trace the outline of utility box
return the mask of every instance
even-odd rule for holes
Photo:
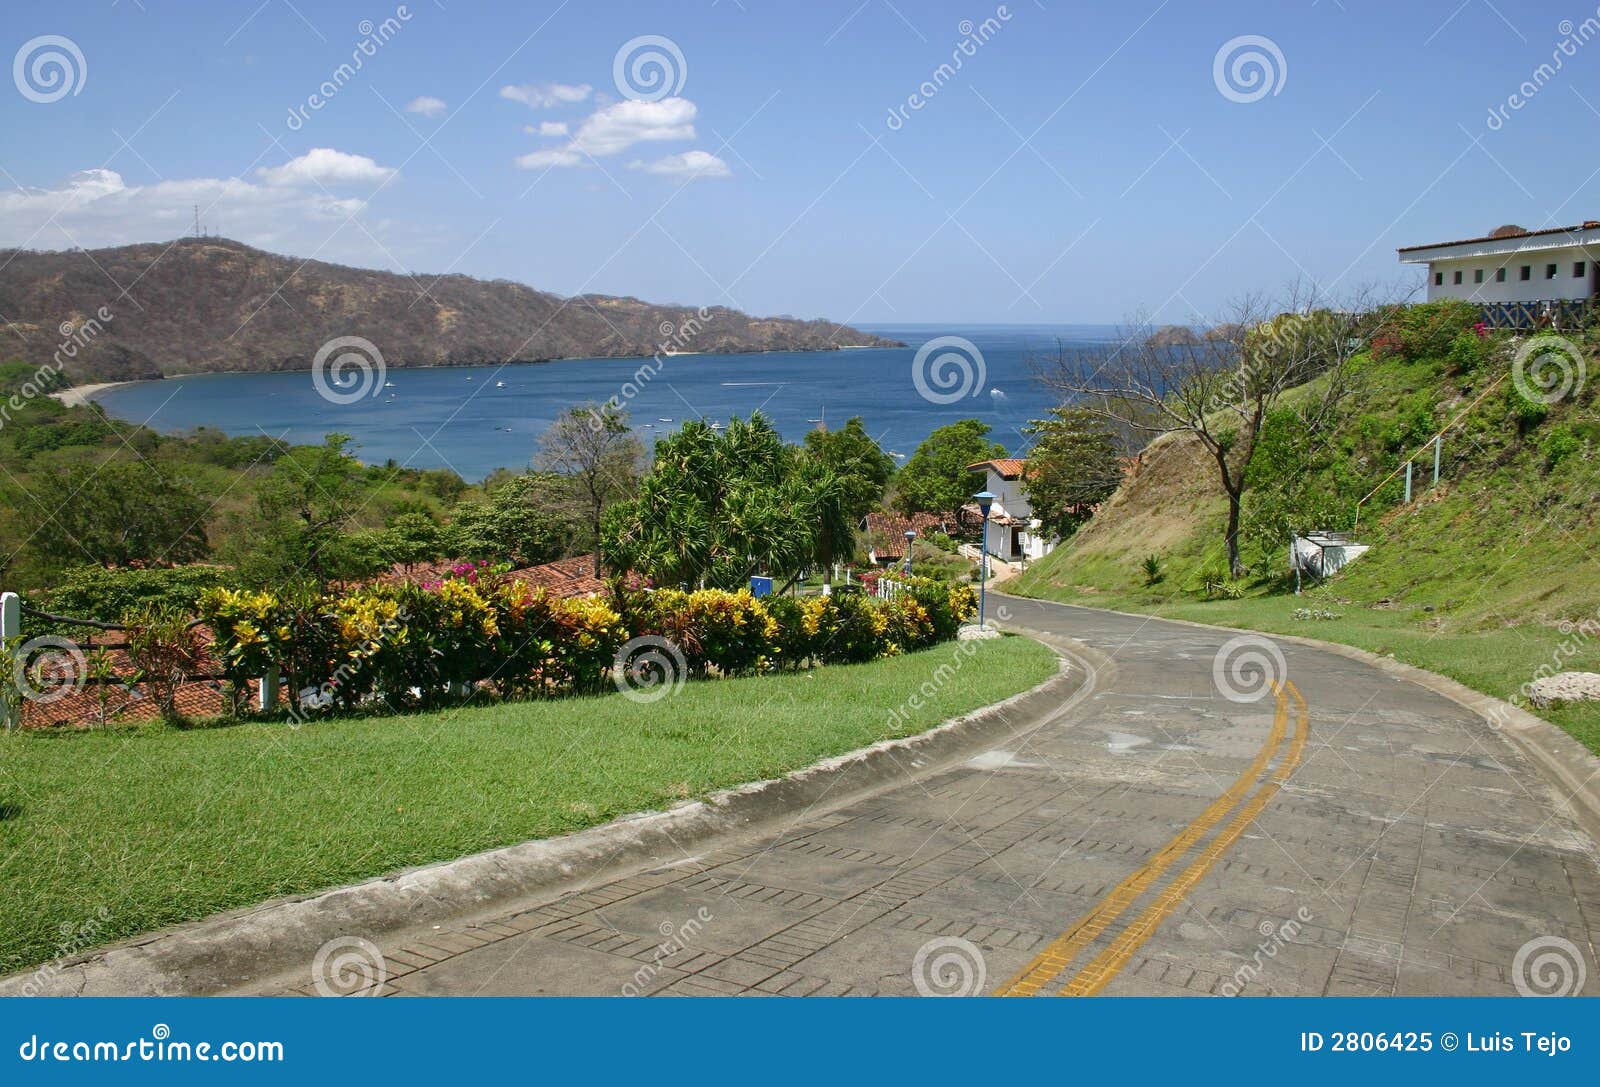
[[[750,590],[753,596],[760,598],[772,595],[773,589],[773,578],[761,576],[751,576],[750,581]]]

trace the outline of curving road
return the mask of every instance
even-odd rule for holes
[[[909,994],[919,992],[1050,994],[1507,994],[1539,988],[1600,993],[1600,876],[1595,849],[1533,765],[1474,713],[1375,667],[1320,649],[1160,620],[1005,598],[1004,622],[1079,643],[1090,682],[1077,703],[1000,747],[825,813],[805,812],[782,830],[476,924],[439,928],[384,946],[388,994]]]

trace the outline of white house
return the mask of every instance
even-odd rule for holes
[[[1596,264],[1600,257],[1600,221],[1589,220],[1575,226],[1530,231],[1516,226],[1504,226],[1483,237],[1399,248],[1398,253],[1401,263],[1427,265],[1427,300],[1460,299],[1483,305],[1488,324],[1527,326],[1548,317],[1558,320],[1593,300],[1600,285]]]
[[[996,496],[990,512],[984,549],[991,554],[1007,561],[1031,560],[1041,558],[1053,550],[1058,541],[1043,530],[1022,490],[1021,482],[1027,463],[1021,459],[1002,458],[980,462],[966,466],[973,471],[985,471],[986,477],[985,488]],[[978,514],[976,504],[965,508],[969,516]]]

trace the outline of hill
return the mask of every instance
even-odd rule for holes
[[[831,350],[844,346],[895,346],[892,342],[829,321],[754,317],[724,307],[710,307],[693,335],[681,331],[695,309],[596,294],[564,298],[514,282],[453,275],[416,277],[277,255],[222,238],[187,238],[174,243],[151,243],[104,249],[51,252],[0,249],[0,307],[13,333],[5,357],[43,366],[62,344],[64,323],[78,324],[107,306],[113,318],[65,367],[73,383],[151,378],[178,373],[307,369],[319,347],[335,337],[360,336],[375,343],[389,366],[470,365],[563,358],[648,356],[667,344],[672,350],[712,353]]]
[[[1166,435],[1146,449],[1139,472],[1072,538],[1007,587],[1028,595],[1345,642],[1451,676],[1494,696],[1516,700],[1529,680],[1556,671],[1600,669],[1600,396],[1592,333],[1569,341],[1587,361],[1570,393],[1545,406],[1517,393],[1513,357],[1524,341],[1496,338],[1480,353],[1436,352],[1360,359],[1356,391],[1344,402],[1321,452],[1290,467],[1295,477],[1288,504],[1317,511],[1303,528],[1351,530],[1372,549],[1342,572],[1296,596],[1287,571],[1288,532],[1281,527],[1285,496],[1273,478],[1282,462],[1270,455],[1245,501],[1247,579],[1228,581],[1222,537],[1227,507],[1199,443],[1185,434]],[[1600,752],[1600,705],[1590,703],[1540,711]],[[1441,481],[1432,487],[1431,436],[1460,417],[1444,436]],[[1414,456],[1415,492],[1408,505],[1398,467]],[[1153,554],[1161,577],[1152,584],[1143,564]],[[1376,492],[1356,516],[1356,504],[1375,487]],[[1270,422],[1263,443],[1278,448]]]

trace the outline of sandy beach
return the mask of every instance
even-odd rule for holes
[[[120,381],[88,384],[50,393],[49,395],[67,406],[84,406],[93,400],[100,394],[110,389],[124,385],[133,384],[137,382]]]

